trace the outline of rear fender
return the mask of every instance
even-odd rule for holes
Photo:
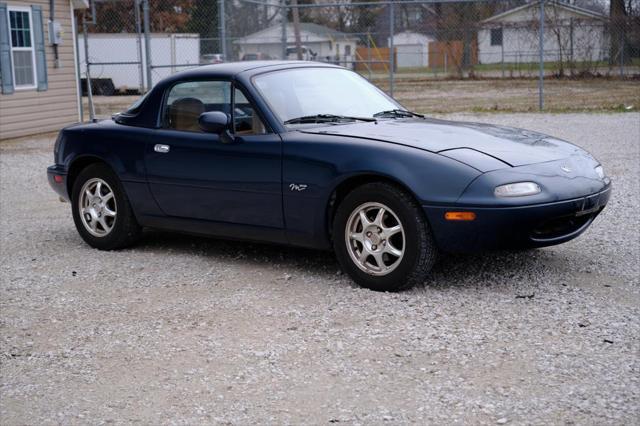
[[[61,146],[60,158],[67,171],[74,170],[74,164],[89,164],[95,161],[100,161],[106,164],[113,170],[120,180],[130,201],[135,214],[139,218],[146,215],[157,215],[161,214],[155,201],[151,195],[146,180],[146,172],[144,163],[145,147],[152,130],[117,124],[108,119],[102,122],[88,124],[70,129],[64,135],[64,142]]]

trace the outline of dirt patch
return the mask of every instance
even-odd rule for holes
[[[534,79],[447,80],[436,80],[414,76],[408,77],[398,76],[395,85],[394,97],[409,109],[424,113],[477,112],[521,112],[538,111],[538,81]],[[596,111],[638,111],[640,107],[640,80],[589,79],[583,80],[569,80],[547,79],[544,84],[545,111],[551,112]],[[100,117],[108,117],[129,107],[139,97],[135,96],[94,96],[96,115]],[[388,78],[375,78],[371,81],[385,91],[388,90]],[[84,97],[85,115],[89,105]]]
[[[538,111],[538,81],[517,79],[509,80],[433,80],[401,79],[396,82],[394,97],[410,109],[425,113],[477,111],[506,111],[517,112]],[[637,111],[640,107],[640,80],[615,80],[593,79],[591,80],[547,80],[544,84],[544,94],[545,110],[553,112],[572,111],[595,111],[630,110]],[[379,82],[380,87],[384,89],[388,88],[388,82]]]

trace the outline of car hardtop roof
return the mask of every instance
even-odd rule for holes
[[[202,66],[179,72],[160,81],[150,91],[137,111],[129,111],[119,114],[115,121],[121,124],[152,128],[158,125],[158,106],[162,104],[165,91],[177,82],[189,80],[205,80],[209,78],[232,78],[242,73],[249,73],[245,76],[250,78],[254,75],[266,72],[300,68],[311,68],[315,67],[344,69],[332,64],[308,61],[292,61],[272,60],[270,61],[254,61],[232,62]]]
[[[335,65],[320,62],[306,61],[292,61],[270,60],[264,61],[253,61],[231,62],[201,66],[187,70],[179,72],[170,77],[165,80],[167,82],[188,79],[194,79],[212,77],[232,77],[240,73],[251,72],[251,74],[257,74],[266,71],[273,71],[285,69],[312,67],[316,67],[339,68]]]

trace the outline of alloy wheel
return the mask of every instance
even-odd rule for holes
[[[360,269],[368,274],[376,276],[383,276],[388,274],[398,267],[404,255],[406,243],[404,229],[397,215],[388,207],[383,204],[374,202],[368,202],[357,207],[350,215],[345,230],[345,242],[350,256],[353,261]]]
[[[80,191],[79,204],[78,208],[82,222],[86,230],[92,235],[98,237],[103,237],[107,235],[112,231],[116,221],[117,215],[117,209],[116,200],[112,188],[103,180],[99,178],[94,178],[87,180]]]

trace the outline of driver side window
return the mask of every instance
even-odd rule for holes
[[[176,84],[170,90],[163,115],[164,115],[164,127],[175,130],[197,132],[201,132],[198,122],[198,118],[204,112],[219,111],[231,114],[231,83],[226,81],[191,81]]]

